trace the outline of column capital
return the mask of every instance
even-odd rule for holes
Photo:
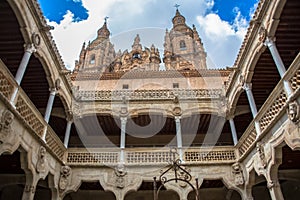
[[[268,37],[267,36],[264,42],[264,45],[268,47],[270,47],[274,45],[275,45],[275,43],[276,39],[273,37],[274,38]]]
[[[122,116],[121,118],[120,116],[121,123],[126,123],[127,121],[127,117]]]
[[[51,95],[55,96],[57,94],[58,90],[55,88],[49,88],[50,94]]]
[[[31,43],[32,44],[24,44],[24,51],[30,53],[31,54],[35,52],[36,52],[37,49],[36,49],[35,45]]]
[[[241,87],[246,91],[252,90],[252,83],[243,83],[245,84]]]
[[[176,122],[180,122],[180,121],[182,117],[180,116],[175,116],[174,118]]]

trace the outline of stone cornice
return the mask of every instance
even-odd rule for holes
[[[217,69],[215,70],[197,70],[179,71],[175,70],[159,71],[136,71],[124,72],[120,72],[108,73],[110,72],[103,73],[97,72],[99,73],[91,72],[82,72],[70,74],[71,81],[97,80],[107,80],[128,79],[136,79],[157,78],[172,78],[193,77],[225,77],[229,76],[232,70],[228,69]]]

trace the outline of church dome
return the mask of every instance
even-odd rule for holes
[[[103,25],[100,29],[99,29],[97,33],[98,33],[98,38],[108,39],[110,35],[110,32],[107,27],[107,23],[105,21]]]

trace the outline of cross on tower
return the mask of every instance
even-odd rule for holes
[[[174,7],[176,7],[177,11],[180,6],[179,4],[175,4]]]
[[[110,17],[107,16],[104,18],[106,24],[108,18]]]

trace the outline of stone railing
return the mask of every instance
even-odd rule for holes
[[[42,138],[44,130],[46,126],[46,121],[45,123],[41,114],[37,109],[35,106],[28,97],[24,91],[20,88],[18,91],[18,93],[16,99],[16,109],[18,112],[22,117],[22,118],[28,126],[32,128],[35,134],[36,134],[41,138]]]
[[[12,94],[13,90],[17,85],[14,80],[14,79],[12,75],[9,71],[4,63],[3,63],[1,59],[0,60],[0,93],[2,93],[9,101]]]
[[[252,148],[255,142],[257,135],[254,124],[254,121],[252,121],[244,133],[242,137],[241,137],[237,146],[238,152],[240,157],[244,156],[248,151],[251,147]]]
[[[220,89],[174,89],[170,90],[167,89],[163,90],[126,90],[104,91],[74,91],[74,97],[80,101],[115,101],[113,100],[119,101],[123,100],[124,96],[127,100],[172,100],[176,97],[183,100],[187,100],[210,99],[217,99],[223,96],[223,91]]]
[[[93,148],[89,150],[83,149],[68,149],[67,154],[67,164],[70,165],[80,166],[87,165],[99,166],[104,165],[117,165],[120,161],[120,149],[116,148],[112,149],[93,149]],[[232,147],[213,147],[211,148],[207,147],[205,148],[190,148],[183,152],[183,159],[184,163],[189,164],[201,164],[218,163],[216,164],[232,163],[236,161],[237,157],[235,153],[235,149]],[[135,148],[129,148],[124,151],[125,158],[123,162],[127,165],[161,165],[170,163],[174,156],[168,148],[149,148],[145,149]]]
[[[62,142],[61,142],[59,138],[50,126],[48,124],[47,128],[46,139],[46,143],[47,145],[57,157],[61,160],[65,159],[64,158],[64,155],[66,151],[66,149]]]

